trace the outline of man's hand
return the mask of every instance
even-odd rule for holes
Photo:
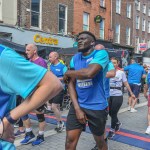
[[[80,108],[76,110],[75,109],[77,118],[81,124],[86,124],[87,120],[88,120],[85,113],[84,113]]]
[[[11,143],[13,143],[15,139],[14,133],[14,129],[13,125],[12,125],[8,122],[6,118],[3,119],[4,130],[3,134],[2,139]]]
[[[135,95],[132,93],[131,96],[133,99],[136,99]]]
[[[68,84],[69,80],[69,77],[65,74],[63,77],[63,81],[66,83],[64,84]]]

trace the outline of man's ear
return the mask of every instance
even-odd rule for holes
[[[91,43],[91,46],[95,46],[95,42],[93,40]]]

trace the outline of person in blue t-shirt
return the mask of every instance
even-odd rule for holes
[[[21,117],[27,114],[44,103],[48,99],[46,98],[51,98],[53,97],[62,90],[62,86],[60,82],[53,74],[49,72],[44,68],[36,65],[32,63],[25,59],[10,48],[7,47],[3,45],[0,45],[0,69],[1,67],[0,76],[0,149],[3,150],[14,150],[16,149],[13,143],[14,141],[14,132],[12,124],[13,124]],[[21,97],[25,99],[25,101],[20,105],[16,107],[15,105],[16,99],[16,95],[20,95]]]
[[[129,92],[129,97],[128,102],[129,100],[129,106],[128,110],[133,113],[133,112],[137,112],[138,111],[134,108],[137,102],[138,97],[140,92],[141,84],[141,78],[145,78],[146,76],[145,70],[144,70],[143,66],[142,66],[137,63],[136,63],[134,59],[131,59],[131,64],[125,67],[124,68],[123,70],[128,72],[128,82],[133,93],[135,95],[136,99],[132,99],[131,95],[130,94]]]
[[[68,80],[68,85],[70,96],[72,101],[72,105],[69,111],[67,118],[66,131],[67,129],[66,146],[66,150],[76,149],[76,146],[81,133],[85,128],[87,122],[93,135],[97,145],[99,149],[107,150],[107,146],[104,140],[104,134],[107,115],[108,114],[107,110],[108,104],[107,100],[105,96],[104,85],[104,78],[106,75],[106,68],[109,62],[108,53],[104,50],[94,50],[95,40],[96,42],[95,36],[91,33],[87,31],[82,31],[84,32],[79,33],[78,40],[78,53],[71,59],[70,66],[71,70],[69,70],[65,73],[64,80]]]
[[[56,52],[51,52],[49,55],[49,60],[51,64],[50,66],[50,70],[53,74],[57,76],[60,81],[62,82],[64,89],[64,90],[63,90],[56,96],[51,100],[50,101],[52,109],[53,110],[57,120],[57,127],[54,129],[58,132],[62,132],[64,128],[64,122],[63,122],[61,117],[60,106],[62,106],[63,99],[64,93],[65,88],[65,84],[63,80],[63,77],[65,73],[67,70],[67,69],[66,65],[61,63],[59,60],[59,54]]]

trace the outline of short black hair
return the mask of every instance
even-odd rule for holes
[[[78,36],[82,34],[86,34],[90,35],[93,39],[95,42],[96,40],[96,38],[94,34],[88,31],[83,31],[79,33]]]

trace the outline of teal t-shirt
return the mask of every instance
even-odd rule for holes
[[[16,106],[16,95],[19,95],[25,99],[26,98],[31,94],[36,87],[37,85],[44,76],[47,71],[48,70],[44,68],[36,65],[36,64],[30,62],[21,56],[13,50],[3,45],[0,45],[0,70],[1,68],[0,75],[0,117],[1,119],[11,110]],[[1,149],[0,150],[14,150],[15,146],[11,143],[7,142],[3,140],[0,140],[0,145]]]

